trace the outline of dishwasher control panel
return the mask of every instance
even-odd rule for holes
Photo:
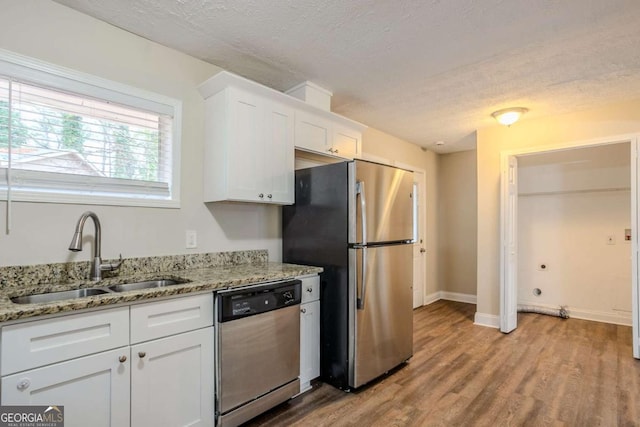
[[[289,280],[287,281],[270,283],[246,287],[238,289],[220,292],[217,296],[218,308],[218,322],[224,322],[254,315],[262,313],[292,305],[300,304],[301,298],[301,280]]]

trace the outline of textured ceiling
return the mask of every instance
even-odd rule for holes
[[[440,153],[475,148],[474,130],[494,124],[490,112],[509,106],[524,106],[531,110],[522,120],[595,107],[604,103],[640,98],[640,0],[415,0],[276,0],[56,0],[63,4],[146,38],[189,54],[279,90],[285,90],[308,79],[334,92],[332,111]],[[445,141],[445,146],[435,146],[435,141]]]

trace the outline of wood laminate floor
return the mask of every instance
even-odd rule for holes
[[[565,320],[539,314],[518,314],[518,330],[506,335],[494,329],[473,325],[474,305],[445,301],[439,301],[414,311],[414,356],[406,365],[392,374],[355,392],[345,393],[321,382],[311,391],[273,409],[249,422],[249,426],[534,426],[640,426],[640,362],[632,358],[631,327],[572,319]]]

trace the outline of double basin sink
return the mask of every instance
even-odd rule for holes
[[[111,293],[116,293],[137,290],[167,287],[182,284],[188,282],[185,280],[163,279],[156,280],[144,281],[121,284],[117,284],[104,287],[88,288],[74,290],[44,293],[40,294],[21,296],[11,298],[12,302],[18,304],[26,304],[45,303],[68,300]]]

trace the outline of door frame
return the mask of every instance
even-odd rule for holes
[[[419,206],[419,217],[418,221],[424,224],[423,234],[424,238],[424,247],[427,248],[427,202],[426,169],[398,161],[387,161],[386,163],[396,167],[402,168],[421,173],[423,178],[419,184],[421,187],[423,196]],[[427,301],[427,253],[425,250],[424,257],[424,262],[421,274],[423,287],[422,290],[422,306],[424,306]]]
[[[517,224],[517,212],[509,209],[510,197],[509,191],[510,165],[515,157],[536,154],[620,143],[630,143],[631,195],[631,217],[632,295],[632,318],[633,354],[634,358],[640,358],[640,315],[639,311],[640,281],[638,251],[638,229],[640,210],[637,205],[640,200],[639,170],[640,168],[638,156],[640,140],[640,134],[626,134],[601,138],[550,145],[544,145],[501,151],[501,158],[500,239],[500,332],[508,333],[518,325],[509,319],[509,313],[517,311],[517,298],[509,298],[517,293],[517,269],[517,263],[518,259],[517,248],[514,254],[509,252],[509,242],[515,240],[513,224]],[[515,195],[517,201],[517,191]]]

